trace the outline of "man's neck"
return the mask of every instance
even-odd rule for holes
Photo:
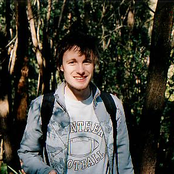
[[[65,89],[66,94],[71,98],[75,100],[82,101],[86,99],[90,96],[91,92],[89,85],[86,89],[80,90],[78,90],[68,86],[68,84],[66,84]]]

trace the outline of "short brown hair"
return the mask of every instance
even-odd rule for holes
[[[62,61],[64,53],[68,50],[72,49],[74,46],[79,48],[79,52],[83,55],[84,55],[88,58],[92,53],[92,57],[95,65],[96,64],[98,63],[98,59],[99,55],[97,45],[97,39],[93,37],[80,32],[72,32],[68,34],[59,42],[58,46],[58,50],[57,63],[57,65],[59,69],[62,64]]]

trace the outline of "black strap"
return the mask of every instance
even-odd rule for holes
[[[41,114],[42,124],[43,140],[42,139],[43,143],[43,148],[45,148],[45,144],[47,132],[47,126],[52,115],[53,110],[54,102],[55,99],[53,94],[55,93],[52,92],[50,93],[48,93],[43,95],[43,99],[41,109]],[[47,163],[48,164],[49,164],[48,157],[46,151],[45,152],[45,159]]]
[[[117,131],[116,132],[117,128],[117,124],[115,116],[116,118],[116,108],[115,103],[112,97],[109,93],[105,92],[102,92],[101,95],[101,97],[105,105],[107,111],[110,115],[113,125],[113,129],[114,143],[114,152],[116,152],[116,143],[115,139]]]
[[[117,126],[116,115],[117,109],[114,101],[112,97],[109,93],[105,92],[101,92],[101,97],[105,105],[106,109],[110,116],[112,121],[113,128],[113,132],[114,148],[114,154],[116,154],[116,161],[117,173],[119,174],[118,167],[118,159],[117,144]]]

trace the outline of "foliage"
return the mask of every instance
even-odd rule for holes
[[[2,162],[0,170],[0,174],[7,174],[7,165],[3,163]]]
[[[2,163],[0,169],[0,174],[8,174],[8,167],[10,170],[11,171],[15,174],[22,174],[22,173],[20,170],[19,173],[17,172],[12,168],[6,164],[4,163]]]

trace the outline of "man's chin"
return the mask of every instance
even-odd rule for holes
[[[83,91],[87,89],[87,87],[74,87],[75,90],[79,91]]]
[[[79,91],[83,91],[88,89],[88,85],[77,85],[75,86],[71,86],[72,89]]]

